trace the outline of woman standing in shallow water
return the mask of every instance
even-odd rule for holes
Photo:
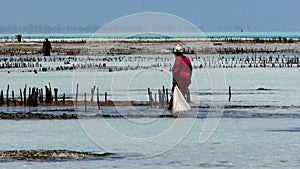
[[[50,56],[50,54],[52,47],[50,42],[47,37],[46,39],[45,37],[45,41],[43,43],[43,47],[42,47],[44,54],[44,56]]]
[[[180,90],[182,94],[182,95],[186,97],[189,85],[191,84],[192,68],[191,62],[189,58],[187,56],[183,55],[183,47],[182,49],[181,45],[177,44],[173,52],[176,58],[174,64],[172,68],[173,82],[172,92],[174,91],[174,87],[177,86]],[[173,102],[173,97],[172,97],[170,102],[168,110],[172,110]]]

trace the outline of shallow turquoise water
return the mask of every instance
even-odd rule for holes
[[[299,119],[222,119],[217,129],[207,142],[200,144],[198,140],[200,132],[205,119],[200,119],[196,120],[191,130],[184,139],[168,151],[155,156],[148,157],[147,154],[158,147],[160,143],[155,144],[151,147],[144,147],[142,152],[132,152],[130,146],[126,144],[122,144],[121,140],[110,140],[109,142],[116,147],[113,151],[117,152],[118,156],[114,158],[105,158],[101,160],[81,161],[49,162],[30,162],[22,161],[0,162],[1,168],[135,168],[194,168],[198,167],[227,168],[297,168],[300,164],[299,151],[300,149],[299,138],[300,140]],[[65,121],[55,120],[51,121],[45,120],[28,120],[20,121],[6,120],[0,122],[1,126],[0,130],[1,132],[0,149],[10,150],[13,149],[64,149],[84,151],[103,151],[102,145],[96,145],[86,134],[77,120],[69,120]],[[102,119],[98,122],[106,123],[104,122],[113,123],[112,127],[124,127],[123,135],[131,131],[125,127],[131,119]],[[161,129],[172,123],[174,123],[175,119],[162,119],[161,125],[157,125],[150,129],[163,132]],[[151,130],[143,127],[137,127],[133,129],[137,135],[144,135]],[[95,132],[102,133],[106,133],[102,128],[94,128]],[[117,149],[120,146],[128,152],[123,152],[118,153]],[[190,122],[195,119],[189,119]]]
[[[300,164],[300,145],[299,141],[300,137],[299,78],[300,68],[293,68],[243,68],[221,69],[214,68],[200,69],[195,69],[191,89],[193,111],[187,114],[183,119],[184,123],[176,123],[177,119],[169,118],[156,118],[165,110],[156,108],[143,107],[138,108],[126,107],[103,107],[101,111],[111,113],[142,115],[146,117],[122,119],[118,118],[74,120],[0,120],[0,150],[41,149],[64,149],[82,151],[94,151],[99,152],[106,151],[118,153],[116,157],[108,157],[100,160],[72,161],[59,162],[55,161],[45,162],[29,161],[0,161],[0,168],[196,168],[200,167],[223,168],[298,168]],[[32,72],[0,72],[0,78],[5,80],[0,81],[1,89],[5,91],[7,84],[11,84],[9,89],[17,91],[26,85],[42,88],[50,82],[52,87],[59,87],[59,93],[65,92],[68,96],[73,97],[75,83],[80,82],[80,99],[83,99],[83,92],[89,91],[94,84],[100,87],[100,92],[109,91],[109,99],[116,100],[148,100],[147,87],[151,87],[155,91],[163,86],[169,87],[171,76],[169,70],[161,68],[145,69],[147,70],[132,70],[120,72],[84,71],[73,72],[67,71],[40,72],[36,75]],[[218,127],[205,143],[199,143],[199,135],[205,123],[207,113],[210,113],[208,107],[214,102],[224,104],[224,113]],[[43,108],[1,107],[0,111],[9,112],[15,112],[20,111],[57,113],[54,107]],[[232,102],[227,101],[229,84],[232,88]],[[161,136],[169,136],[158,142],[147,142]],[[100,111],[92,107],[88,110],[93,114]],[[63,107],[61,113],[75,107]],[[144,138],[146,142],[134,142],[140,138]],[[84,107],[79,107],[79,112],[84,114]],[[216,84],[212,88],[212,82],[225,82]],[[111,136],[111,131],[115,132],[119,135]],[[212,95],[221,96],[213,100]],[[270,90],[256,90],[262,87]],[[122,64],[137,64],[128,62]],[[195,118],[198,113],[201,118]],[[130,143],[124,137],[129,139]]]

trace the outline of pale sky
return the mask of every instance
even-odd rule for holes
[[[0,0],[0,25],[27,25],[31,24],[36,25],[66,26],[67,25],[76,26],[80,25],[85,26],[102,26],[120,17],[135,13],[148,12],[159,12],[171,14],[182,18],[205,30],[237,30],[241,28],[251,31],[300,31],[300,14],[299,10],[300,4],[300,0]]]

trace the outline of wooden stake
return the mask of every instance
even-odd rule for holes
[[[0,97],[0,105],[1,107],[4,103],[4,99],[3,90],[1,90]]]
[[[58,101],[58,88],[54,88],[55,100],[56,104]]]
[[[86,91],[84,94],[84,98],[85,108],[85,112],[87,112],[87,104],[86,95]]]
[[[191,102],[190,95],[190,90],[188,89],[186,94],[187,94],[186,98],[187,96],[187,102],[190,103]]]
[[[15,108],[16,106],[16,101],[14,95],[14,91],[12,91],[12,98]]]
[[[21,101],[21,105],[23,105],[23,100],[22,93],[22,89],[19,89]]]
[[[76,109],[78,105],[78,103],[77,105],[78,99],[78,92],[79,84],[77,84],[76,89],[75,101]]]
[[[169,95],[168,88],[166,88],[166,104],[169,104]]]
[[[63,104],[65,104],[65,93],[63,93]]]
[[[26,102],[27,104],[26,99],[26,91],[27,85],[25,85],[23,92],[24,97],[24,101],[23,105],[26,106]]]
[[[229,86],[229,103],[231,100],[231,86]]]
[[[9,95],[9,84],[7,87],[6,100],[7,107],[9,107],[9,97],[8,99]]]
[[[93,86],[93,88],[91,88],[91,102],[93,102],[93,98],[96,86]]]
[[[98,109],[100,109],[100,105],[99,94],[99,88],[97,86],[97,103]]]
[[[148,92],[149,102],[151,106],[154,104],[154,103],[151,90],[152,89],[148,88]]]
[[[107,102],[107,92],[105,92],[105,102]]]

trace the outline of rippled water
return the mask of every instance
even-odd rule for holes
[[[56,162],[30,162],[22,161],[0,162],[1,168],[131,168],[135,167],[140,168],[191,168],[202,167],[225,168],[297,168],[300,163],[299,153],[300,147],[299,141],[300,137],[299,132],[299,118],[281,118],[277,119],[222,119],[220,124],[217,129],[208,141],[202,144],[198,142],[200,131],[204,123],[204,119],[200,119],[196,120],[191,130],[185,138],[179,143],[168,151],[152,157],[147,156],[149,152],[158,147],[160,143],[156,143],[153,147],[143,147],[143,152],[132,152],[130,145],[124,144],[119,140],[109,140],[110,144],[115,145],[116,149],[111,149],[111,151],[117,152],[117,156],[105,158],[101,160],[97,160]],[[1,141],[0,148],[5,150],[24,149],[67,149],[71,150],[101,152],[104,151],[102,145],[96,145],[85,133],[78,120],[67,120],[63,121],[57,120],[26,120],[20,121],[6,120],[1,122]],[[123,126],[128,126],[128,119],[103,119],[98,122],[107,123],[111,123],[111,126],[119,130],[121,126],[124,134],[130,134],[132,129],[138,135],[147,135],[148,132],[155,131],[163,132],[165,127],[175,122],[176,119],[162,119],[161,125],[152,125],[153,128],[147,130],[143,127],[127,128]],[[102,128],[94,128],[94,132],[105,132]],[[124,151],[118,154],[118,147],[122,147]],[[192,122],[193,118],[188,120]]]
[[[300,164],[299,152],[300,126],[299,78],[300,68],[293,68],[265,68],[195,69],[193,75],[193,82],[190,88],[191,92],[193,110],[176,118],[158,118],[164,113],[164,108],[146,106],[142,107],[103,107],[99,110],[92,106],[87,108],[87,113],[83,106],[47,107],[26,108],[22,107],[0,107],[0,111],[13,113],[18,111],[51,113],[55,114],[66,113],[78,113],[88,115],[94,115],[98,113],[113,115],[124,115],[120,118],[91,118],[76,120],[0,120],[0,150],[42,149],[64,149],[78,151],[85,151],[100,152],[107,151],[116,153],[116,156],[104,158],[100,160],[74,160],[61,162],[13,161],[0,161],[1,168],[169,168],[195,168],[200,167],[223,168],[298,168]],[[18,72],[0,72],[0,78],[5,80],[0,81],[1,90],[5,90],[8,83],[11,90],[17,91],[25,86],[45,87],[50,82],[52,87],[59,87],[59,94],[64,93],[73,98],[75,84],[80,83],[79,94],[79,99],[83,99],[83,92],[89,92],[93,85],[99,86],[102,100],[104,91],[109,93],[108,99],[115,100],[129,100],[148,101],[147,88],[150,87],[154,93],[163,86],[170,89],[171,79],[170,71],[166,68],[159,68],[113,72],[97,71],[89,72],[79,71],[51,72],[35,74],[31,72],[22,73]],[[205,143],[199,143],[199,136],[208,115],[213,114],[215,110],[210,108],[216,104],[223,114],[220,123],[215,131]],[[232,95],[231,102],[228,102],[228,86],[232,87]],[[162,136],[169,136],[162,140],[156,142],[154,141]],[[135,142],[141,138],[147,142]],[[209,119],[213,123],[214,116]],[[267,90],[257,90],[262,88]]]
[[[195,106],[205,106],[213,100],[212,96],[220,96],[222,101],[228,100],[228,87],[231,86],[232,90],[232,97],[231,102],[226,104],[234,105],[261,106],[299,106],[299,96],[298,92],[300,88],[299,68],[294,67],[292,68],[226,68],[222,69],[216,68],[210,68],[194,69],[191,86],[190,87],[192,100]],[[6,91],[7,85],[10,85],[10,91],[14,90],[18,98],[19,94],[19,89],[23,89],[26,84],[29,87],[34,87],[43,88],[50,83],[52,88],[59,88],[58,94],[61,96],[65,92],[67,97],[74,98],[76,91],[76,85],[79,84],[79,99],[83,100],[84,93],[87,93],[87,98],[90,98],[90,92],[93,86],[99,87],[100,100],[104,100],[104,92],[108,92],[108,99],[115,101],[123,100],[144,101],[148,101],[147,88],[151,88],[153,93],[158,93],[158,89],[162,89],[162,85],[166,88],[171,88],[171,73],[169,70],[170,66],[162,67],[144,69],[130,70],[117,72],[99,71],[95,70],[87,71],[78,70],[74,71],[63,71],[41,72],[35,74],[32,72],[26,72],[22,73],[13,71],[9,73],[5,72],[0,72],[0,78],[5,80],[0,81],[1,90]],[[136,62],[121,62],[120,65],[136,65]],[[172,64],[172,59],[161,63]],[[201,63],[195,61],[192,63],[196,66]],[[149,62],[141,63],[151,65]],[[113,63],[106,63],[109,66]],[[267,89],[265,90],[257,90],[259,89]]]

